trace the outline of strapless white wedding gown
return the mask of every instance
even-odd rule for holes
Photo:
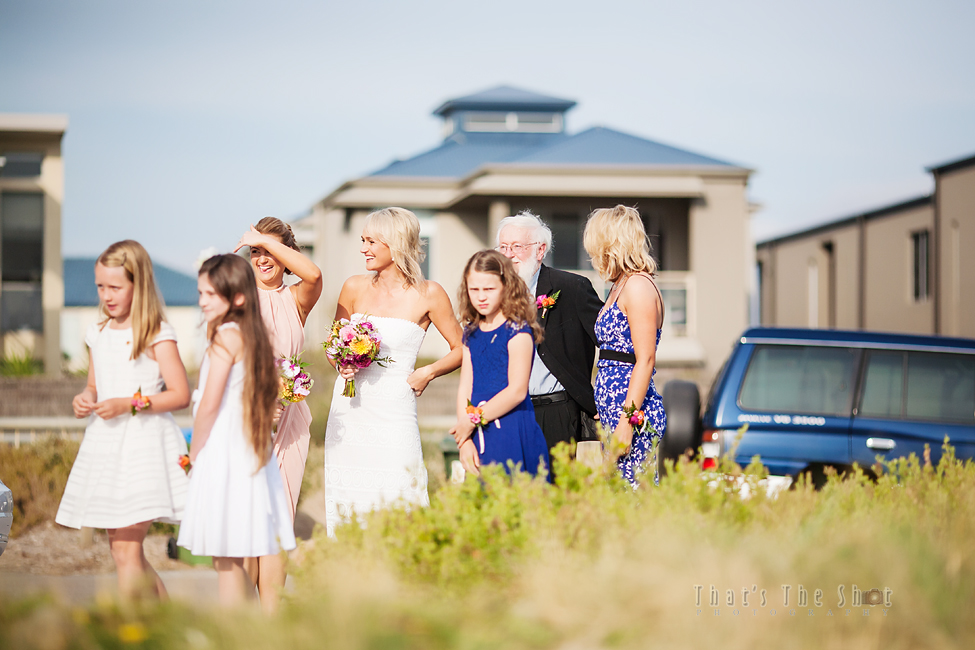
[[[336,525],[349,519],[353,511],[360,514],[385,506],[428,506],[427,474],[423,459],[417,417],[416,398],[406,380],[414,369],[417,354],[425,336],[425,330],[411,321],[401,318],[367,316],[382,336],[380,356],[393,359],[384,367],[374,364],[356,374],[356,398],[342,397],[345,381],[340,377],[336,380],[326,429],[324,484],[328,535],[333,537]]]

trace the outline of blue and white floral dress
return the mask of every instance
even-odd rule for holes
[[[661,398],[653,382],[654,369],[642,407],[647,420],[642,432],[635,431],[630,452],[618,459],[618,466],[622,475],[635,486],[639,484],[639,476],[646,471],[645,464],[652,449],[653,438],[659,446],[666,427],[666,417]],[[620,420],[633,369],[633,363],[604,358],[600,353],[594,393],[598,414],[603,425],[614,431]],[[599,313],[595,325],[595,332],[601,350],[609,350],[629,354],[634,353],[630,327],[626,316],[615,301]],[[656,331],[656,344],[660,343],[661,329]],[[659,482],[654,462],[654,483]]]

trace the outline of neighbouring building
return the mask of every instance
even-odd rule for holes
[[[58,115],[0,114],[0,353],[3,357],[30,356],[43,361],[46,374],[56,376],[61,374],[60,313],[63,303],[63,289],[61,251],[61,213],[64,195],[64,167],[61,152],[61,143],[68,124],[67,117]]]
[[[65,356],[66,369],[77,372],[88,369],[88,350],[84,340],[88,327],[101,319],[94,273],[96,258],[64,258],[64,307],[61,313],[61,348]],[[198,306],[197,279],[157,263],[152,263],[157,286],[165,304],[166,319],[176,330],[178,350],[185,367],[191,373],[197,370],[201,364],[206,342],[202,316]]]
[[[975,302],[963,298],[975,294],[975,260],[963,252],[975,249],[975,156],[928,168],[934,178],[934,193],[757,244],[762,324],[775,326],[861,329],[975,338]]]
[[[667,312],[657,365],[707,384],[748,322],[755,250],[750,238],[750,209],[746,194],[750,169],[601,126],[568,134],[564,116],[576,102],[504,86],[444,102],[434,113],[443,119],[444,139],[438,146],[406,160],[396,160],[374,173],[343,183],[312,207],[310,215],[294,223],[300,241],[324,272],[323,298],[308,319],[309,342],[322,340],[345,278],[364,271],[359,240],[364,217],[375,209],[395,205],[413,210],[419,218],[427,255],[423,268],[426,277],[441,283],[454,300],[464,264],[475,251],[495,246],[495,232],[500,219],[527,209],[542,217],[553,229],[555,246],[545,263],[588,276],[598,291],[605,291],[582,246],[582,232],[588,215],[594,209],[621,203],[639,208],[661,269],[659,279]],[[429,335],[420,356],[441,355],[447,347],[441,336]]]

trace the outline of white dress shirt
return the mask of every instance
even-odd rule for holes
[[[565,390],[556,378],[549,370],[539,356],[536,346],[529,382],[529,395],[543,395]],[[535,297],[540,269],[540,265],[539,268],[532,277],[529,287],[532,296]]]

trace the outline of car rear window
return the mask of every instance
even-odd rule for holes
[[[869,417],[925,420],[975,424],[975,355],[915,352],[870,351],[859,412],[859,417]]]
[[[853,349],[812,346],[769,346],[757,346],[751,357],[739,397],[739,406],[748,410],[840,416],[848,416],[851,412],[854,380],[858,351]]]

